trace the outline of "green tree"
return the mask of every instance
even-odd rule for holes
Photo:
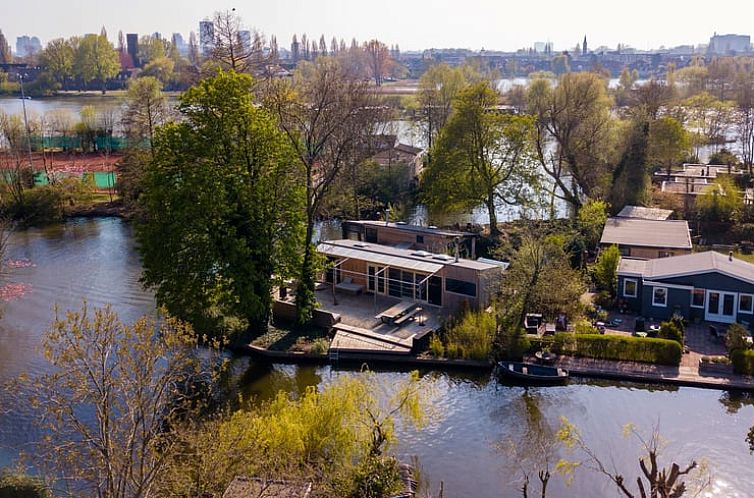
[[[117,75],[120,69],[119,56],[112,44],[108,41],[106,36],[92,34],[88,34],[81,39],[77,46],[74,58],[74,72],[85,84],[95,80],[100,82],[102,93],[105,94],[107,81]]]
[[[615,91],[616,99],[618,105],[625,105],[627,104],[635,84],[639,77],[637,70],[630,71],[628,67],[624,67],[620,74],[618,87]]]
[[[589,200],[581,209],[578,214],[578,229],[584,239],[586,245],[589,250],[593,250],[597,248],[606,222],[608,217],[608,204],[600,200]]]
[[[155,136],[154,159],[147,167],[141,198],[146,219],[136,228],[144,267],[143,282],[155,290],[157,300],[173,314],[194,324],[202,331],[216,330],[222,317],[234,316],[244,321],[252,332],[264,331],[270,316],[273,278],[288,278],[298,264],[301,244],[303,201],[302,180],[289,144],[267,111],[254,105],[251,97],[252,79],[244,75],[220,72],[216,77],[204,80],[181,96],[179,106],[180,122],[164,124]]]
[[[651,180],[647,166],[647,155],[650,130],[650,122],[643,112],[639,111],[634,113],[629,120],[622,122],[618,128],[623,136],[620,146],[622,151],[618,161],[612,173],[611,201],[614,206],[635,205],[645,205],[649,203]]]
[[[127,138],[129,145],[123,158],[117,165],[119,178],[117,186],[125,205],[130,211],[138,210],[138,200],[143,190],[142,186],[146,164],[153,158],[153,151],[156,129],[171,118],[171,113],[167,100],[160,90],[161,86],[160,82],[154,78],[148,76],[131,79],[128,84],[127,97],[122,116],[122,127]]]
[[[141,37],[140,36],[137,56],[138,60],[138,65],[142,67],[155,60],[161,58],[166,57],[167,53],[165,44],[161,38],[150,35],[146,35]]]
[[[511,259],[511,263],[503,283],[503,293],[501,302],[506,303],[501,320],[501,330],[509,331],[522,328],[525,313],[541,313],[550,319],[562,311],[574,316],[580,307],[579,300],[586,288],[582,272],[571,268],[568,256],[556,238],[539,239],[527,234]]]
[[[613,150],[612,136],[613,120],[610,115],[610,102],[604,80],[596,73],[569,73],[561,76],[557,87],[551,88],[549,80],[537,79],[529,87],[528,108],[536,120],[536,147],[537,157],[545,173],[551,177],[556,186],[555,195],[570,204],[575,214],[583,203],[585,198],[603,197],[607,192],[611,167],[610,154]]]
[[[73,76],[74,52],[73,48],[70,42],[62,38],[58,38],[50,41],[40,55],[40,64],[44,66],[47,70],[62,86],[63,90],[67,89],[66,83]]]
[[[570,72],[570,64],[568,56],[564,54],[559,54],[552,58],[551,64],[551,68],[554,73],[559,76]]]
[[[713,184],[700,195],[696,199],[694,207],[700,217],[705,220],[710,221],[718,221],[727,222],[732,221],[743,206],[742,201],[741,194],[733,180],[726,176],[722,176],[717,178]]]
[[[665,116],[651,122],[649,128],[649,137],[647,155],[648,162],[652,165],[656,165],[665,169],[667,175],[670,176],[672,168],[682,162],[684,158],[688,156],[691,144],[689,134],[681,123],[673,117]]]
[[[136,144],[147,141],[149,150],[153,149],[155,133],[157,128],[168,120],[170,111],[167,101],[161,90],[161,84],[156,78],[149,76],[129,80],[126,103],[122,117],[122,122],[126,135]]]
[[[611,297],[615,297],[617,290],[617,271],[621,256],[618,248],[615,244],[602,250],[593,268],[593,277],[598,289],[609,292]]]
[[[317,256],[314,245],[314,225],[321,212],[322,206],[331,188],[348,163],[356,165],[371,155],[370,145],[377,124],[382,121],[382,109],[378,104],[375,93],[362,78],[352,73],[339,58],[319,57],[314,63],[300,63],[292,81],[276,80],[270,81],[266,89],[266,104],[277,115],[279,124],[295,151],[297,160],[304,171],[306,229],[304,243],[304,254],[296,296],[299,322],[304,323],[310,321],[315,305],[314,284],[317,267]]]
[[[4,64],[8,64],[13,62],[13,58],[10,46],[5,36],[0,29],[0,63]]]
[[[145,65],[139,76],[153,77],[159,80],[164,85],[168,84],[173,77],[175,63],[171,58],[163,56],[153,59]]]
[[[471,209],[481,204],[485,206],[489,215],[491,236],[499,236],[496,211],[500,204],[515,205],[527,205],[533,189],[537,188],[537,173],[531,145],[533,123],[531,118],[499,113],[494,110],[499,98],[498,93],[486,82],[479,82],[461,91],[455,103],[455,108],[432,151],[433,161],[425,168],[422,177],[423,198],[431,209]]]
[[[472,81],[477,82],[483,78],[473,67],[452,67],[446,64],[436,64],[429,67],[422,75],[419,80],[417,96],[420,117],[419,118],[428,147],[431,151],[437,137],[447,121],[452,111],[453,103],[460,91]]]
[[[736,350],[740,349],[745,350],[751,347],[748,339],[751,337],[746,328],[739,324],[731,324],[728,328],[725,338],[725,342],[726,348],[729,354]]]

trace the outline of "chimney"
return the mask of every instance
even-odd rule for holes
[[[730,262],[733,262],[733,252],[731,251],[729,251],[728,258]]]

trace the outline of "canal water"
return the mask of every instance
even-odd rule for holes
[[[562,415],[578,426],[595,452],[633,479],[638,473],[638,443],[622,437],[623,424],[632,423],[645,432],[657,423],[668,442],[665,454],[682,463],[694,458],[708,462],[715,480],[707,496],[754,497],[754,461],[743,439],[754,420],[754,400],[718,391],[605,382],[577,381],[565,387],[529,389],[501,386],[488,375],[423,372],[430,415],[428,425],[420,430],[399,425],[399,442],[392,451],[406,461],[415,455],[435,489],[443,480],[446,498],[472,497],[476,498],[519,497],[521,467],[536,471],[539,452],[527,431],[545,434],[544,442],[552,441]],[[0,384],[24,372],[38,374],[48,368],[39,350],[41,337],[51,321],[55,304],[62,311],[79,308],[85,298],[91,307],[111,303],[125,322],[156,311],[153,297],[139,285],[140,266],[129,225],[118,219],[79,219],[46,228],[24,230],[13,235],[9,256],[15,263],[5,278],[6,283],[24,284],[25,294],[3,304],[0,325]],[[357,371],[327,367],[303,367],[255,364],[246,358],[236,358],[232,364],[238,390],[258,400],[266,400],[280,390],[299,395],[309,385],[325,386],[341,375],[364,375]],[[0,465],[10,465],[16,456],[39,437],[33,427],[34,412],[21,412],[7,392],[0,392]],[[582,468],[569,487],[560,476],[553,477],[550,497],[603,497],[618,496],[605,479]],[[397,383],[409,374],[400,372],[375,371],[382,399],[389,399]],[[560,451],[550,461],[551,466],[567,454]],[[511,456],[510,443],[518,447],[519,457]]]

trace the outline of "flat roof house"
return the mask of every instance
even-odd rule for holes
[[[331,261],[333,266],[326,275],[326,282],[339,284],[344,281],[351,285],[362,286],[366,292],[417,302],[434,307],[445,313],[451,313],[465,306],[477,309],[488,306],[495,291],[500,284],[505,267],[504,263],[464,259],[417,249],[400,248],[355,240],[342,239],[323,242],[318,245],[317,250]]]
[[[723,323],[743,322],[751,324],[754,317],[754,265],[744,261],[712,251],[703,252],[660,259],[642,260],[623,258],[618,267],[618,297],[626,302],[627,306],[645,317],[666,320],[676,312],[687,318]]]
[[[692,245],[688,224],[685,220],[653,220],[634,218],[609,218],[606,222],[600,242],[601,246],[617,245],[623,256],[635,258],[648,259],[662,258],[691,253]]]
[[[400,222],[394,223],[387,223],[383,221],[363,220],[351,220],[342,222],[342,235],[344,239],[351,239],[369,243],[387,245],[408,249],[422,250],[435,253],[455,252],[456,239],[460,244],[461,255],[468,255],[471,259],[475,259],[477,234],[455,230],[441,229],[434,226],[420,226]]]

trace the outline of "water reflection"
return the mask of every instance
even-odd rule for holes
[[[632,477],[639,474],[638,460],[642,453],[635,441],[622,438],[624,424],[632,423],[646,432],[659,422],[661,433],[669,442],[665,455],[683,464],[693,458],[709,460],[716,482],[708,496],[746,496],[747,489],[754,489],[754,475],[747,471],[752,461],[744,441],[748,426],[754,419],[754,404],[744,397],[736,417],[723,407],[721,392],[645,384],[578,381],[564,387],[524,388],[500,385],[487,374],[447,373],[429,371],[421,373],[423,381],[428,383],[430,422],[421,430],[403,426],[397,427],[398,442],[394,449],[399,458],[408,461],[416,456],[435,489],[443,480],[446,497],[481,497],[518,496],[523,471],[530,472],[534,481],[538,470],[568,456],[557,443],[555,435],[563,415],[579,427],[586,441],[600,457]],[[297,395],[311,385],[322,387],[343,375],[363,375],[358,366],[343,368],[280,365],[262,366],[251,363],[239,378],[240,389],[261,399],[268,399],[281,389]],[[614,496],[614,488],[610,482],[586,470],[580,470],[569,487],[558,474],[552,477],[548,489],[552,497],[591,496]],[[387,398],[409,373],[374,369],[379,395]]]
[[[710,496],[750,496],[754,486],[753,459],[743,438],[754,421],[754,403],[749,396],[706,390],[642,384],[576,380],[564,387],[529,389],[501,386],[486,373],[421,371],[421,375],[428,388],[431,420],[423,430],[398,425],[395,452],[403,461],[417,456],[436,489],[442,479],[446,498],[518,496],[521,476],[520,460],[501,451],[501,443],[510,439],[524,447],[526,459],[534,460],[542,454],[532,448],[540,435],[547,441],[559,425],[559,416],[565,416],[580,428],[586,441],[604,458],[635,477],[640,448],[621,437],[623,424],[630,422],[645,430],[660,421],[660,431],[670,443],[665,453],[680,462],[705,457],[714,467],[715,487],[710,489]],[[131,321],[141,315],[154,312],[154,300],[139,284],[140,269],[129,226],[118,219],[76,220],[66,224],[14,233],[9,256],[14,259],[28,258],[35,266],[14,269],[8,277],[12,281],[32,284],[31,294],[5,305],[5,315],[0,322],[0,384],[23,371],[38,374],[48,367],[39,353],[40,337],[52,320],[52,306],[57,302],[62,310],[79,307],[85,297],[93,307],[111,303],[124,321]],[[230,392],[258,402],[268,400],[282,390],[298,397],[309,386],[323,387],[341,376],[362,375],[359,365],[340,368],[264,364],[234,357],[228,384]],[[17,453],[38,437],[31,423],[36,413],[16,406],[6,392],[0,391],[0,465],[8,465]],[[557,476],[550,483],[550,497],[616,496],[613,488],[596,475],[580,471],[570,488]],[[408,372],[373,370],[381,396],[390,396]]]

